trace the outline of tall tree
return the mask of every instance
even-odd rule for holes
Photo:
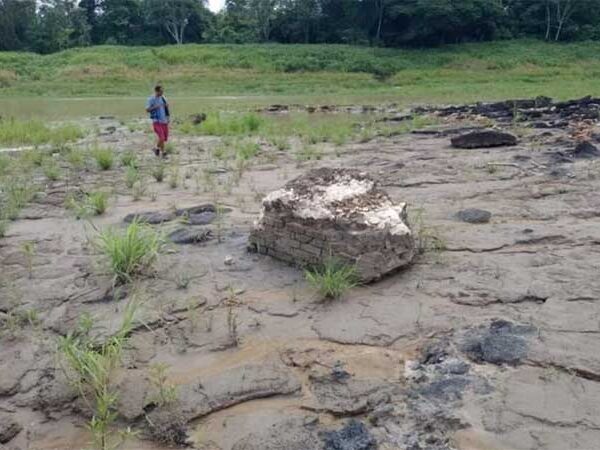
[[[31,35],[35,25],[36,15],[36,4],[35,0],[0,0],[0,51],[11,50],[20,50],[25,49],[31,46]]]

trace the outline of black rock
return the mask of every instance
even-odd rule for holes
[[[526,355],[528,346],[525,338],[536,330],[532,326],[518,325],[512,323],[504,320],[495,320],[487,327],[482,327],[471,331],[466,334],[460,348],[472,360],[479,363],[486,362],[498,365],[506,364],[513,365],[519,364]]]
[[[174,220],[176,217],[174,213],[170,212],[143,212],[141,213],[134,213],[127,215],[124,219],[125,223],[130,223],[136,220],[140,222],[153,225],[156,224],[160,224]]]
[[[451,142],[453,147],[466,149],[483,148],[488,148],[504,146],[513,146],[517,144],[517,138],[513,135],[508,133],[492,130],[485,130],[483,131],[477,131],[452,138]]]
[[[171,233],[168,237],[173,243],[178,244],[195,244],[208,241],[212,238],[212,234],[210,230],[200,230],[192,228],[179,228]]]
[[[470,208],[459,211],[455,216],[461,221],[474,224],[478,224],[487,223],[490,221],[492,214],[488,211],[475,208]]]
[[[337,431],[330,431],[321,433],[324,445],[324,450],[371,450],[377,447],[376,441],[364,424],[354,419],[348,422],[343,428]]]
[[[579,143],[575,149],[572,154],[573,158],[584,159],[591,159],[600,157],[600,150],[590,142],[586,141],[586,142]]]

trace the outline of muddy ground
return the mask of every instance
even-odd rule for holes
[[[118,325],[131,288],[116,295],[89,241],[97,228],[123,224],[127,214],[219,203],[225,211],[221,217],[204,216],[206,225],[182,225],[173,220],[160,225],[167,233],[179,228],[212,236],[208,241],[186,245],[172,244],[160,259],[155,274],[140,279],[135,290],[144,302],[138,313],[139,324],[128,341],[123,366],[113,377],[119,393],[119,428],[131,426],[140,432],[124,449],[167,449],[165,430],[153,434],[151,426],[169,416],[178,442],[203,450],[329,449],[592,450],[600,443],[600,276],[600,167],[597,159],[569,157],[574,144],[565,126],[538,128],[499,122],[520,137],[517,146],[488,149],[454,149],[449,139],[473,121],[457,117],[435,128],[336,148],[324,144],[322,160],[298,162],[291,153],[281,152],[264,144],[237,184],[224,189],[232,172],[207,157],[219,138],[174,136],[184,184],[175,188],[149,181],[158,198],[134,201],[124,185],[122,169],[81,171],[75,183],[51,182],[43,196],[24,210],[0,244],[0,311],[5,317],[16,309],[37,311],[37,321],[2,335],[0,342],[0,440],[6,449],[64,450],[89,448],[89,412],[65,378],[55,350],[57,338],[73,329],[85,312],[95,318],[94,332],[106,335]],[[436,248],[419,257],[411,268],[370,285],[354,288],[340,300],[322,302],[307,285],[300,270],[246,251],[247,239],[264,195],[314,166],[357,168],[369,171],[396,201],[407,201],[422,235],[435,237]],[[72,186],[115,186],[117,193],[105,215],[87,222],[77,220],[62,204]],[[109,119],[98,122],[106,131],[97,139],[118,149],[146,152],[147,136]],[[148,367],[158,362],[167,364],[169,382],[177,386],[177,403],[162,411],[153,404]],[[202,181],[197,190],[193,174],[210,165],[221,187],[218,195]],[[492,213],[488,223],[469,223],[457,212],[473,207]],[[31,274],[22,243],[36,242]],[[150,165],[152,157],[145,153],[143,164]],[[190,278],[184,289],[180,277]]]

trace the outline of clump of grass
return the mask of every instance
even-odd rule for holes
[[[446,241],[436,227],[426,224],[424,214],[424,208],[419,208],[414,210],[409,221],[411,223],[419,254],[430,253],[439,253],[447,249],[447,245]]]
[[[139,181],[141,177],[141,175],[138,169],[134,166],[130,165],[131,166],[127,166],[127,167],[125,175],[125,183],[128,189],[132,189],[133,188],[135,183]]]
[[[86,156],[84,151],[80,149],[76,149],[72,148],[66,155],[66,159],[71,168],[76,169],[80,169],[84,167],[86,162]]]
[[[43,151],[37,148],[26,150],[21,156],[21,162],[26,166],[34,166],[41,167],[44,161],[47,156],[46,152]]]
[[[174,164],[171,168],[169,172],[169,188],[174,189],[178,187],[180,179],[179,169],[178,165]]]
[[[260,150],[259,144],[255,142],[250,142],[246,141],[239,144],[236,149],[236,159],[246,161],[256,156]]]
[[[51,181],[56,181],[60,178],[61,172],[59,167],[57,163],[50,159],[46,161],[43,165],[43,172],[46,177]]]
[[[324,299],[337,299],[343,296],[348,290],[357,285],[358,279],[356,269],[354,266],[344,264],[330,257],[319,267],[312,268],[305,270],[305,278],[319,293]]]
[[[19,211],[23,208],[33,199],[36,191],[34,185],[25,177],[12,177],[5,180],[1,190],[4,191],[5,199],[4,204],[0,204],[2,215],[4,219],[14,220],[18,217]]]
[[[114,162],[114,152],[109,148],[96,147],[91,153],[97,164],[100,169],[104,171],[110,170],[113,166]]]
[[[164,180],[165,172],[165,165],[164,163],[159,161],[154,165],[153,166],[151,170],[151,173],[154,179],[159,183],[160,183]]]
[[[87,203],[89,206],[89,208],[94,215],[100,215],[104,214],[107,208],[109,195],[105,192],[100,191],[96,192],[92,192],[87,195]]]
[[[161,407],[175,403],[178,399],[178,394],[176,386],[168,382],[167,372],[169,367],[163,363],[157,363],[150,366],[149,375],[150,382],[156,391],[156,393],[151,397],[151,401],[160,407]]]
[[[296,160],[301,161],[318,160],[322,159],[322,153],[320,149],[314,145],[304,145],[296,154]]]
[[[131,151],[126,151],[121,154],[120,161],[122,166],[127,167],[137,167],[137,159],[135,154]]]
[[[124,230],[117,230],[113,228],[106,229],[99,234],[96,242],[96,246],[102,255],[106,258],[109,271],[113,274],[116,283],[126,283],[132,281],[134,277],[143,273],[151,268],[164,248],[165,242],[163,235],[145,224],[134,221]]]
[[[180,127],[180,131],[186,134],[198,134],[220,136],[233,136],[254,134],[262,128],[265,122],[263,118],[253,113],[241,114],[217,114],[211,115],[199,125],[194,125],[187,123]]]
[[[68,378],[92,413],[92,417],[87,426],[92,434],[94,447],[99,450],[113,450],[119,447],[131,433],[130,429],[118,433],[114,433],[113,427],[117,417],[118,392],[112,382],[115,371],[121,363],[123,347],[133,328],[135,312],[137,308],[137,301],[130,301],[126,306],[122,322],[116,334],[103,343],[96,343],[89,335],[90,328],[84,325],[65,337],[60,338],[58,348],[61,357],[68,367],[63,368]]]
[[[147,186],[143,177],[139,177],[141,178],[133,184],[132,189],[132,196],[134,201],[138,201],[146,194],[147,190]]]

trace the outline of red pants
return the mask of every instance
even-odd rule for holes
[[[169,125],[166,123],[155,122],[154,121],[153,126],[154,131],[160,140],[164,142],[168,141],[169,133]]]

